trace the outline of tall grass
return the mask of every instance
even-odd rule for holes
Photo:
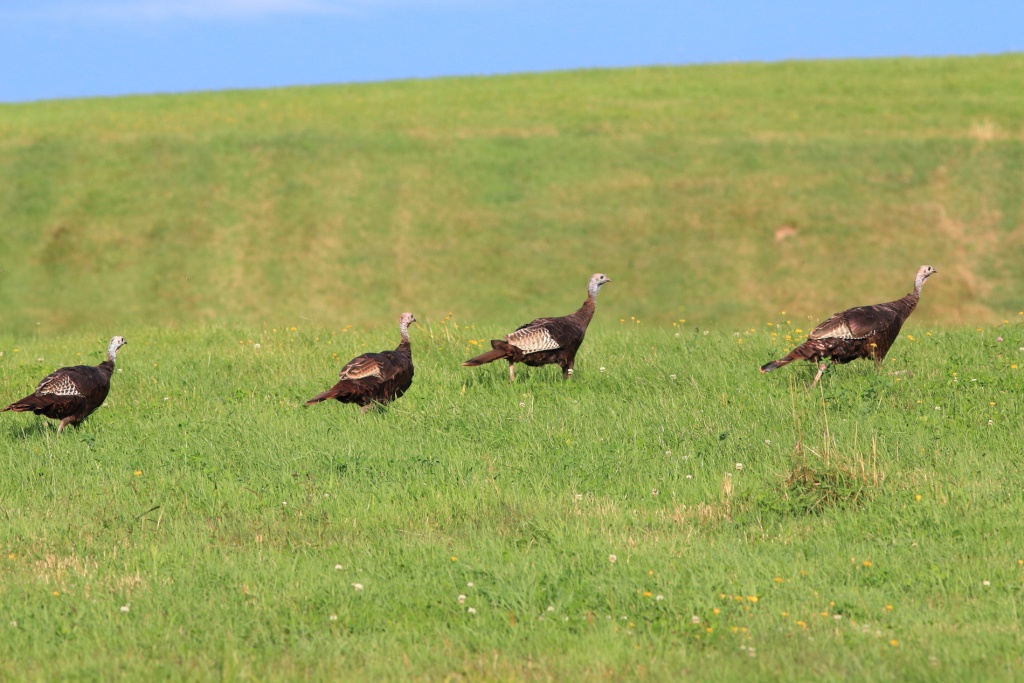
[[[761,376],[756,367],[786,350],[795,328],[782,319],[731,333],[612,320],[600,312],[568,383],[552,368],[522,369],[513,385],[500,364],[464,369],[458,364],[503,329],[441,322],[412,329],[416,376],[411,391],[381,415],[334,403],[302,408],[301,402],[330,384],[342,362],[359,353],[396,345],[397,332],[288,326],[128,328],[108,402],[81,427],[59,436],[41,417],[0,415],[0,677],[24,679],[471,679],[726,680],[1015,680],[1021,669],[1022,513],[1020,437],[1021,319],[997,327],[906,330],[881,369],[863,361],[828,370],[820,387],[808,392],[813,366],[792,366]],[[0,394],[13,401],[55,366],[99,360],[106,333],[28,339],[0,335]]]

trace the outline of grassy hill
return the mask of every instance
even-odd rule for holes
[[[616,281],[603,292],[599,316],[739,329],[787,314],[817,318],[848,305],[898,297],[909,290],[916,266],[931,262],[939,271],[917,316],[925,323],[994,322],[1016,312],[1024,296],[1024,127],[1024,56],[785,63],[615,70],[0,105],[0,331],[14,333],[88,330],[106,336],[126,325],[174,325],[199,321],[310,326],[387,325],[405,308],[430,321],[453,313],[456,320],[509,324],[576,308],[590,272],[605,271]]]

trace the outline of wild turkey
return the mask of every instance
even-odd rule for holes
[[[917,306],[924,281],[936,272],[930,265],[919,267],[915,280],[914,290],[898,300],[886,303],[852,308],[835,314],[817,326],[809,335],[807,341],[797,347],[784,357],[766,364],[759,368],[763,374],[796,360],[805,360],[816,362],[829,358],[835,363],[843,364],[859,358],[874,358],[877,363],[881,363],[900,332],[902,325]],[[811,387],[818,383],[828,364],[822,361]]]
[[[567,316],[552,318],[539,318],[518,328],[501,340],[491,340],[492,350],[464,362],[463,366],[477,366],[500,359],[508,359],[510,381],[514,381],[514,363],[521,362],[529,366],[541,366],[554,363],[560,366],[566,379],[572,375],[576,353],[583,341],[588,326],[594,314],[599,287],[611,281],[605,274],[597,273],[590,278],[588,286],[588,298],[577,311]]]
[[[29,412],[59,420],[58,433],[68,424],[77,426],[103,403],[109,392],[111,376],[114,370],[117,350],[127,343],[121,335],[111,338],[107,351],[107,359],[97,366],[75,366],[58,369],[44,378],[33,393],[7,406],[0,411]]]
[[[400,329],[401,341],[395,350],[361,355],[351,360],[340,370],[338,382],[331,388],[306,402],[307,406],[331,399],[344,403],[355,403],[362,407],[360,412],[366,412],[372,405],[382,406],[402,396],[411,386],[414,372],[408,326],[416,320],[411,312],[403,312],[400,317]]]

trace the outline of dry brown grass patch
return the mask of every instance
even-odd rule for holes
[[[95,573],[98,565],[95,560],[80,557],[75,555],[67,556],[60,556],[49,554],[42,559],[35,561],[32,566],[34,575],[39,581],[48,585],[63,585],[69,577],[83,578]]]

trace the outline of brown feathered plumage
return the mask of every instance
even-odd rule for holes
[[[612,280],[599,273],[592,276],[588,284],[588,298],[577,311],[567,316],[552,318],[538,318],[514,331],[501,340],[491,340],[492,350],[464,362],[462,366],[477,366],[500,359],[508,359],[510,380],[514,380],[514,363],[521,362],[528,366],[559,365],[563,371],[563,377],[567,378],[572,374],[576,354],[583,341],[588,326],[595,312],[596,299],[599,288]]]
[[[361,355],[351,360],[340,370],[338,382],[331,388],[306,402],[306,406],[332,399],[345,403],[354,403],[360,406],[363,413],[373,405],[385,405],[402,396],[411,386],[414,373],[408,327],[415,319],[412,313],[406,312],[400,316],[400,329],[401,341],[395,350]]]
[[[76,426],[83,421],[103,403],[109,392],[111,377],[115,367],[116,351],[127,342],[122,337],[116,336],[110,340],[106,360],[97,366],[76,366],[60,368],[44,378],[33,393],[7,406],[0,411],[30,412],[60,421],[58,428],[58,433],[69,424]]]
[[[855,307],[835,314],[817,326],[810,334],[807,340],[784,357],[766,364],[760,368],[761,372],[768,372],[796,360],[821,361],[826,358],[835,363],[843,364],[859,358],[872,358],[880,363],[885,357],[898,335],[905,321],[915,309],[919,301],[922,287],[926,279],[936,272],[930,265],[923,265],[918,270],[913,291],[895,301],[868,306]],[[822,362],[813,383],[819,380],[828,365]]]

